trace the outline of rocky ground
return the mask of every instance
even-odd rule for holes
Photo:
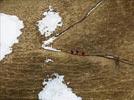
[[[87,12],[90,9],[96,4],[97,0],[0,0],[0,12],[15,15],[24,21],[25,27],[22,31],[23,33],[19,38],[19,42],[13,46],[13,53],[7,56],[4,60],[0,62],[0,100],[37,100],[37,94],[41,91],[42,87],[42,83],[45,78],[55,72],[60,74],[65,75],[65,81],[70,83],[69,87],[72,87],[74,92],[85,100],[134,100],[134,27],[134,0],[103,0],[102,4],[93,11],[86,19],[70,28],[70,29],[64,32],[54,43],[54,47],[63,50],[59,52],[48,51],[41,48],[42,42],[44,39],[40,34],[36,25],[38,20],[41,20],[43,12],[47,10],[49,5],[50,5],[59,12],[63,19],[64,24],[62,28],[58,29],[57,28],[57,32],[61,32],[68,27],[82,18]],[[80,50],[80,51],[84,51],[87,56],[73,55],[69,51],[76,48]],[[46,64],[45,65],[44,60],[48,57],[54,60],[54,62]]]

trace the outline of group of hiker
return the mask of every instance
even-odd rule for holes
[[[79,49],[71,49],[70,53],[74,55],[85,56],[85,52]]]

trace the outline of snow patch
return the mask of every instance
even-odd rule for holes
[[[43,48],[47,50],[53,51],[57,51],[55,52],[60,51],[62,50],[58,50],[52,47],[52,44],[57,37],[52,37],[47,40],[43,42],[42,47]]]
[[[45,63],[54,62],[52,59],[47,59],[46,58]]]
[[[75,96],[77,95],[73,93],[71,88],[68,88],[66,84],[64,82],[64,76],[61,75],[61,76],[57,74],[52,75],[56,78],[51,78],[46,81],[45,79],[43,83],[44,87],[43,89],[38,95],[39,100],[82,100],[82,98],[77,96]]]
[[[52,47],[47,47],[43,46],[45,47],[41,46],[45,49],[50,51],[54,51],[57,52],[62,50],[58,50]]]
[[[12,52],[12,48],[10,47],[12,47],[14,43],[18,43],[18,41],[17,37],[18,37],[20,36],[22,32],[21,31],[22,28],[24,28],[23,20],[22,22],[17,16],[4,14],[5,13],[0,13],[0,60],[2,60],[6,55],[11,53]]]
[[[52,37],[47,40],[43,42],[43,46],[45,47],[49,46],[53,43],[56,38],[57,37]]]
[[[56,29],[58,26],[62,26],[62,20],[61,22],[62,19],[59,15],[59,13],[54,11],[55,10],[51,8],[53,7],[49,6],[49,10],[48,11],[43,13],[44,17],[45,16],[42,20],[38,21],[38,24],[39,30],[43,36],[44,34],[46,38],[47,37],[51,35],[52,33],[53,35],[53,33]]]
[[[52,44],[57,37],[51,37],[52,33],[53,35],[55,31],[58,26],[62,26],[63,22],[62,24],[62,19],[59,15],[59,13],[54,10],[51,6],[49,6],[49,10],[48,11],[43,13],[44,17],[45,16],[42,20],[38,21],[38,26],[40,33],[46,37],[47,38],[49,39],[45,41],[43,41],[42,47],[47,50],[56,51],[60,51],[62,50],[58,50],[52,47]]]

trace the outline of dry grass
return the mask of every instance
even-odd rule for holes
[[[86,10],[94,4],[96,0],[56,0],[2,0],[0,3],[0,12],[17,15],[21,19],[24,21],[25,27],[22,31],[24,32],[19,38],[19,43],[13,46],[13,53],[6,57],[0,64],[0,100],[33,100],[37,99],[37,95],[41,89],[43,79],[44,79],[48,73],[50,75],[55,72],[60,74],[64,74],[66,82],[70,81],[70,87],[72,87],[75,92],[85,100],[104,100],[134,100],[134,66],[122,63],[120,63],[118,67],[115,64],[114,60],[108,59],[102,57],[94,56],[82,56],[72,55],[68,53],[73,48],[79,48],[84,51],[89,55],[98,54],[111,54],[120,56],[122,58],[128,59],[129,61],[134,62],[134,41],[133,18],[134,4],[133,0],[119,0],[115,1],[107,0],[91,14],[86,20],[70,29],[57,39],[54,44],[55,47],[60,49],[64,52],[54,52],[48,51],[41,49],[42,37],[38,31],[36,25],[37,21],[42,18],[42,13],[47,10],[49,5],[52,5],[56,10],[60,12],[64,22],[64,26],[56,31],[59,32],[63,30],[70,25],[78,20],[84,15]],[[51,57],[54,61],[54,63],[44,64],[45,57]]]

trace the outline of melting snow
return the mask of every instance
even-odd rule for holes
[[[61,22],[62,19],[59,15],[59,13],[54,11],[55,10],[51,8],[53,7],[49,6],[49,11],[45,12],[44,13],[43,15],[45,16],[42,20],[38,21],[38,24],[39,30],[43,36],[44,34],[46,38],[47,37],[51,35],[52,33],[53,35],[53,33],[56,29],[58,26],[62,26],[62,20]]]
[[[51,36],[49,35],[54,34],[54,32],[58,26],[62,26],[63,22],[62,24],[62,18],[60,17],[58,12],[54,11],[51,6],[49,6],[49,10],[43,14],[45,16],[42,20],[38,21],[38,25],[40,33],[46,37]],[[49,37],[48,40],[44,41],[42,45],[43,48],[47,50],[56,51],[61,51],[59,50],[58,50],[52,47],[52,44],[57,37]]]
[[[82,100],[82,98],[77,96],[75,96],[77,95],[73,93],[71,88],[68,88],[66,84],[64,82],[64,76],[59,76],[58,74],[54,74],[55,78],[51,78],[47,80],[49,81],[44,80],[43,84],[44,86],[43,90],[38,94],[39,100]]]
[[[55,62],[51,59],[46,59],[45,62],[47,63],[51,62]]]
[[[44,41],[43,46],[46,47],[51,45],[56,38],[57,37],[52,37],[48,39],[49,40]]]
[[[60,51],[62,50],[58,50],[52,47],[47,47],[43,46],[45,47],[42,46],[44,49],[52,51],[57,51],[55,52]]]
[[[23,28],[24,28],[23,22],[20,20],[19,19],[17,16],[9,15],[2,13],[0,13],[0,60],[2,60],[5,56],[6,55],[12,52],[12,48],[11,48],[14,43],[18,43],[18,41],[17,37],[21,35],[20,34],[23,32],[19,31]]]
[[[54,74],[55,78],[51,78],[46,81],[45,79],[43,83],[44,87],[43,90],[38,94],[39,100],[82,100],[82,98],[81,97],[77,97],[76,94],[73,93],[71,88],[68,88],[66,84],[64,82],[64,76],[59,76],[58,74]],[[58,12],[54,11],[51,6],[49,6],[49,10],[43,14],[45,16],[42,20],[38,21],[38,24],[39,30],[43,36],[49,39],[45,41],[44,41],[42,45],[43,48],[48,50],[57,51],[61,51],[59,50],[58,50],[52,47],[52,45],[54,41],[57,37],[52,37],[51,34],[56,34],[54,33],[56,29],[58,26],[62,26],[62,18],[60,17]],[[46,63],[51,62],[53,62],[53,60],[51,59],[46,59],[45,61]]]

